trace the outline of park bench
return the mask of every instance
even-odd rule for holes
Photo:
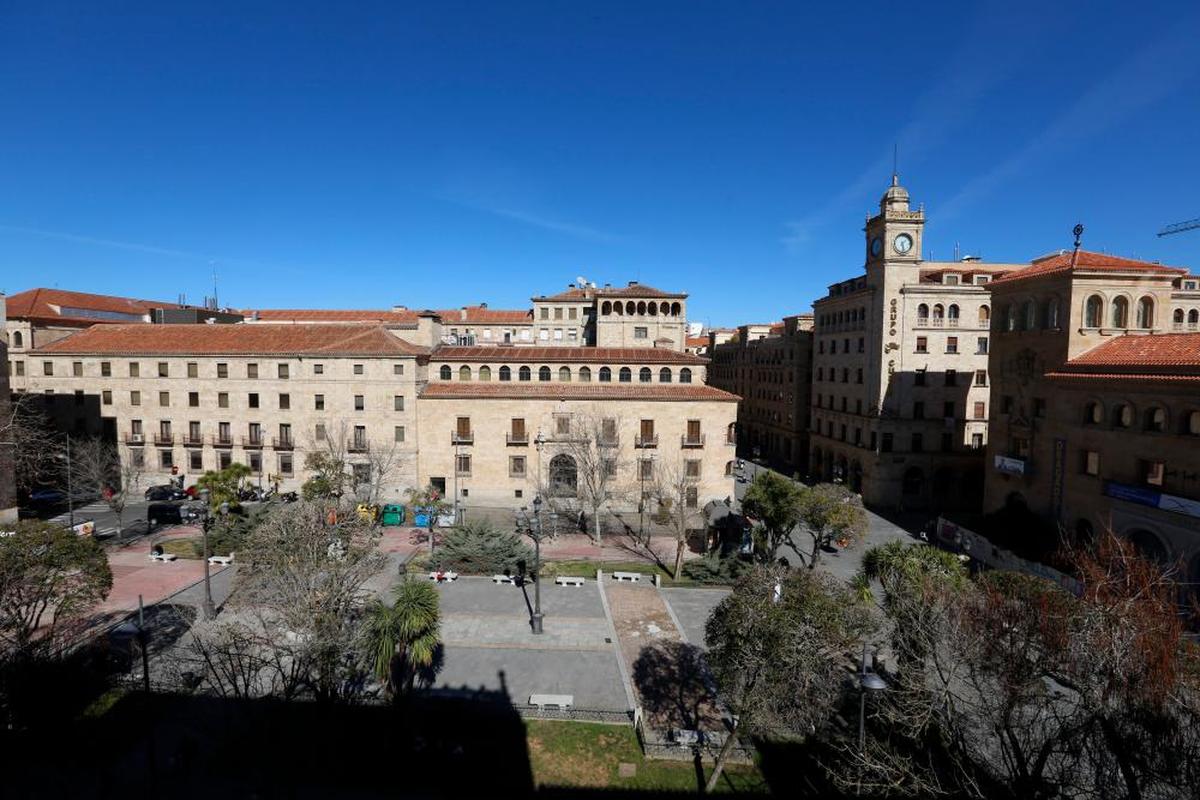
[[[568,710],[573,704],[573,695],[537,694],[531,694],[529,700],[529,704],[537,707],[539,711],[544,710],[544,706],[555,706],[560,710]]]
[[[218,555],[210,556],[208,560],[210,564],[229,566],[233,561],[233,554],[225,556]]]
[[[559,576],[555,578],[555,582],[557,585],[566,586],[583,587],[586,578],[573,576]]]
[[[458,574],[452,571],[447,571],[439,573],[435,571],[431,571],[428,575],[429,579],[435,582],[451,582],[456,581],[459,576]]]
[[[638,582],[641,577],[639,573],[617,571],[612,573],[613,579],[619,582],[625,581],[632,582]]]
[[[148,556],[151,561],[162,562],[171,562],[177,559],[177,555],[173,553],[152,553]]]
[[[515,585],[516,581],[515,576],[496,574],[492,576],[493,583],[498,584],[510,584]]]
[[[677,744],[683,746],[694,746],[700,744],[703,740],[703,736],[702,732],[696,730],[682,729],[674,729],[670,731],[670,738]]]

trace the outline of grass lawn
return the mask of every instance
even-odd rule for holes
[[[551,787],[560,786],[688,791],[697,791],[698,780],[694,765],[689,761],[649,761],[644,758],[633,729],[629,726],[563,721],[530,720],[526,722],[528,748],[535,785]],[[720,792],[768,793],[768,788],[756,767],[734,765],[726,769],[718,788]],[[632,764],[636,770],[632,777],[619,777],[620,763]]]
[[[184,559],[201,559],[202,546],[201,539],[197,538],[177,538],[163,541],[156,543],[162,547],[164,553],[173,553],[178,557]]]

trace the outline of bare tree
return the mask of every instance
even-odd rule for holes
[[[313,473],[313,477],[305,482],[303,491],[307,499],[327,498],[340,498],[350,491],[362,502],[376,504],[382,499],[385,488],[406,463],[408,454],[401,450],[394,441],[370,441],[356,432],[343,420],[327,428],[323,438],[315,439],[305,459],[305,469]]]
[[[98,438],[89,438],[72,442],[72,465],[73,477],[76,488],[101,497],[116,517],[119,538],[123,531],[123,513],[132,492],[136,490],[141,480],[142,470],[127,447],[123,460],[116,445]]]
[[[599,544],[601,537],[600,511],[622,492],[618,482],[625,465],[620,456],[619,434],[621,423],[620,417],[603,415],[596,407],[556,416],[553,431],[542,433],[546,440],[541,457],[547,462],[539,471],[535,485],[550,507],[557,511],[573,511],[580,507],[590,512],[594,541]],[[567,456],[570,464],[554,461],[557,456]]]
[[[665,461],[655,462],[648,492],[658,505],[658,518],[668,524],[675,536],[676,544],[672,574],[675,579],[679,579],[689,535],[697,526],[703,528],[704,516],[698,505],[697,495],[699,479],[698,461],[694,467],[681,455],[678,461]]]
[[[49,419],[40,406],[41,398],[20,392],[14,396],[0,421],[0,445],[10,448],[16,486],[19,492],[29,492],[41,484],[52,483],[56,481],[61,470],[57,456],[62,448],[60,436],[55,433]]]

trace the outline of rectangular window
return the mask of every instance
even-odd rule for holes
[[[248,423],[248,438],[250,443],[257,445],[261,445],[263,440],[262,433],[261,424],[256,422]]]
[[[563,320],[563,307],[554,307],[554,320]]]
[[[1034,397],[1033,400],[1033,415],[1037,418],[1044,418],[1046,410],[1046,399]]]
[[[188,362],[186,367],[187,373],[187,378],[198,378],[198,362]]]
[[[130,392],[130,404],[133,406],[140,406],[140,391],[135,390]]]
[[[540,328],[538,336],[539,340],[549,340],[549,329],[545,328]]]
[[[635,326],[634,331],[634,339],[648,339],[648,328],[640,326]]]
[[[471,426],[470,417],[462,416],[458,416],[456,419],[455,435],[460,439],[467,440],[471,439]]]
[[[217,368],[217,378],[222,379],[228,378],[228,364],[224,363],[218,362],[216,366]]]
[[[144,468],[145,464],[144,454],[142,448],[129,448],[130,459],[132,466],[139,469]]]
[[[943,418],[952,419],[955,417],[955,402],[951,401],[945,401],[943,409]]]
[[[918,353],[928,353],[927,345],[928,343],[927,337],[919,336],[916,340],[916,347],[915,351]]]
[[[509,459],[509,471],[510,477],[524,478],[526,475],[526,456],[511,456]]]
[[[262,462],[261,453],[257,451],[252,451],[247,454],[248,465],[252,474],[260,474],[262,471]]]
[[[642,419],[640,422],[640,434],[643,441],[648,442],[653,441],[655,437],[654,430],[654,419]]]
[[[615,445],[618,439],[617,428],[617,423],[615,418],[602,418],[601,436],[604,444],[611,445]]]
[[[170,404],[170,397],[169,392],[163,391],[159,391],[159,405],[162,407],[168,407]]]
[[[294,466],[293,455],[290,453],[281,453],[277,455],[280,475],[288,476],[292,476],[294,472]]]
[[[1017,458],[1028,458],[1030,453],[1030,442],[1027,437],[1015,436],[1010,437],[1010,453]]]
[[[112,405],[112,391],[107,389],[102,391],[102,405]]]
[[[1143,460],[1139,460],[1139,473],[1143,482],[1149,485],[1162,486],[1165,469],[1165,463],[1161,461]]]
[[[957,380],[957,370],[949,369],[944,372],[944,385],[947,387],[952,387],[956,386]]]
[[[218,469],[226,469],[230,467],[232,463],[232,455],[230,451],[226,449],[224,449],[217,452]]]
[[[394,363],[393,366],[393,375],[404,375],[404,363]]]
[[[573,320],[577,318],[577,307],[570,307],[568,310],[568,318]]]
[[[157,371],[158,377],[162,378],[169,377],[169,362],[158,362],[157,367]]]
[[[921,400],[913,403],[912,416],[913,419],[918,420],[924,419],[925,416],[924,411],[924,404]]]
[[[248,408],[259,408],[259,397],[258,393],[248,393]]]
[[[685,504],[687,508],[698,508],[698,487],[690,486],[685,489]]]
[[[365,399],[363,395],[354,395],[354,410],[359,411],[365,410]]]
[[[687,478],[698,479],[701,474],[701,461],[697,459],[690,459],[685,462],[685,475]]]
[[[129,376],[135,378],[140,376],[140,362],[129,362],[128,366]]]
[[[25,361],[15,361],[15,374],[18,376],[25,376]]]
[[[976,370],[974,378],[974,386],[987,386],[987,370]]]
[[[198,473],[203,471],[203,460],[202,451],[189,451],[189,468],[192,472],[196,472]]]
[[[986,405],[984,401],[976,401],[973,405],[973,418],[979,420],[986,419]]]
[[[470,476],[471,472],[471,456],[468,454],[460,454],[455,458],[456,466],[456,475],[461,476]]]
[[[649,480],[653,478],[653,460],[648,458],[639,460],[639,478],[642,480]]]
[[[219,392],[218,395],[218,408],[229,408],[229,394],[226,392]]]
[[[555,415],[555,429],[556,435],[563,436],[568,436],[571,431],[571,419],[570,415],[564,414]]]
[[[290,410],[290,393],[280,393],[278,397],[279,405],[279,410]]]
[[[43,372],[44,376],[53,376],[54,373],[53,368],[53,362],[49,361],[43,361]]]
[[[73,362],[72,367],[72,373],[73,377],[83,377],[83,366],[82,362]]]
[[[313,375],[324,375],[324,365],[320,363],[313,364]]]
[[[698,444],[702,443],[701,420],[687,420],[686,439],[688,444]]]
[[[173,455],[173,450],[159,450],[160,460],[160,467],[164,470],[169,470],[174,466]]]
[[[920,433],[913,433],[911,437],[911,451],[915,453],[923,452],[923,435]]]
[[[988,337],[977,337],[977,354],[988,354]]]
[[[258,363],[249,363],[246,367],[247,374],[247,378],[252,379],[258,379]]]
[[[922,387],[926,385],[926,369],[915,369],[914,376],[914,386]]]
[[[285,363],[279,363],[277,366],[277,375],[279,379],[288,379],[290,376],[289,364]]]
[[[353,365],[353,375],[364,375],[364,364],[358,363]]]
[[[541,307],[539,317],[542,320],[549,320],[549,307]]]
[[[947,338],[946,349],[946,353],[951,354],[956,354],[958,351],[958,337],[952,336]]]
[[[1094,476],[1098,476],[1100,471],[1100,453],[1096,451],[1081,451],[1082,457],[1081,462],[1081,467],[1084,474]]]
[[[977,450],[982,448],[984,446],[983,437],[983,433],[972,433],[971,444],[972,448]]]
[[[322,423],[315,424],[315,430],[314,434],[317,441],[326,441],[326,426]]]
[[[111,377],[111,362],[105,361],[101,363],[101,373],[102,377]]]
[[[395,395],[394,398],[394,411],[404,411],[405,407],[404,398],[402,395]]]
[[[398,443],[403,443],[405,440],[405,426],[394,426],[394,441]]]
[[[1001,397],[1002,413],[1011,415],[1013,407],[1013,397],[1010,395],[1004,395]]]
[[[953,449],[953,434],[950,432],[943,432],[941,435],[941,452],[951,452]]]
[[[188,403],[189,407],[199,407],[200,403],[199,398],[199,392],[192,391],[188,393]]]
[[[314,410],[321,411],[325,410],[325,398],[323,394],[314,394]]]

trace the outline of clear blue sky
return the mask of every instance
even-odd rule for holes
[[[0,288],[12,293],[35,284],[196,302],[209,290],[215,261],[223,304],[269,307],[443,307],[485,301],[496,307],[525,307],[531,294],[561,289],[578,274],[602,283],[632,279],[691,292],[691,318],[722,325],[804,311],[826,285],[862,269],[861,223],[887,185],[896,142],[903,182],[928,211],[926,254],[946,259],[955,245],[995,260],[1024,260],[1070,244],[1072,224],[1084,222],[1086,247],[1200,267],[1200,231],[1158,240],[1163,224],[1200,216],[1200,4],[1192,3],[940,3],[598,2],[264,3],[0,2]]]

